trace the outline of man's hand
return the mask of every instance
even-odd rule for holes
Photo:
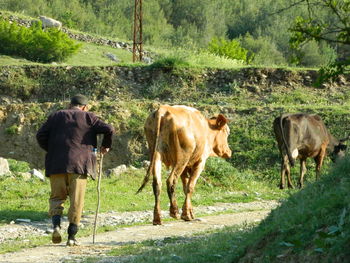
[[[109,152],[110,148],[106,148],[102,146],[101,145],[100,151],[103,155]]]

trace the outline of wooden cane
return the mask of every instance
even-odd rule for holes
[[[100,187],[101,183],[102,171],[103,155],[101,151],[100,152],[99,170],[98,176],[97,189],[97,206],[96,210],[94,223],[93,238],[93,244],[95,243],[95,239],[97,223],[97,219],[100,206]]]

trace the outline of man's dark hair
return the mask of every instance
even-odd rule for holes
[[[74,96],[71,99],[71,105],[76,106],[83,106],[88,104],[88,100],[85,96],[81,94],[78,94]]]

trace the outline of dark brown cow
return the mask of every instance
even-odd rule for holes
[[[194,216],[191,202],[191,198],[197,181],[205,165],[206,160],[210,156],[216,156],[227,158],[231,157],[231,151],[228,145],[227,140],[229,133],[229,129],[226,118],[220,114],[216,117],[207,120],[199,111],[193,108],[185,106],[177,106],[161,105],[159,109],[150,114],[145,123],[145,132],[150,152],[150,166],[142,185],[138,191],[139,193],[146,184],[151,174],[153,175],[153,188],[155,199],[153,225],[161,225],[160,193],[161,191],[161,168],[163,163],[172,169],[167,179],[167,190],[170,201],[170,216],[174,218],[179,218],[178,207],[174,192],[178,178],[181,177],[185,199],[182,209],[181,219],[188,221],[193,220]]]
[[[290,168],[289,163],[293,166],[297,158],[300,159],[300,177],[298,185],[300,188],[303,187],[303,178],[306,172],[306,158],[314,158],[316,165],[316,179],[318,179],[320,175],[320,170],[327,151],[331,152],[331,157],[334,162],[336,158],[344,157],[346,147],[343,143],[344,140],[338,140],[330,134],[322,120],[318,115],[314,115],[298,113],[299,114],[283,114],[274,120],[273,127],[275,135],[282,158],[281,169],[281,178],[280,187],[282,190],[285,186],[285,174],[287,174],[288,184],[288,188],[293,188],[290,175]]]

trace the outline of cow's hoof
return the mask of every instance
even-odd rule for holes
[[[153,225],[162,225],[162,222],[157,220],[154,220],[153,223]]]
[[[187,215],[181,215],[181,219],[185,221],[192,221],[193,219],[191,216]]]
[[[170,213],[170,217],[177,219],[181,218],[179,217],[181,216],[177,213]]]
[[[285,187],[284,185],[280,185],[279,187],[282,191]]]

